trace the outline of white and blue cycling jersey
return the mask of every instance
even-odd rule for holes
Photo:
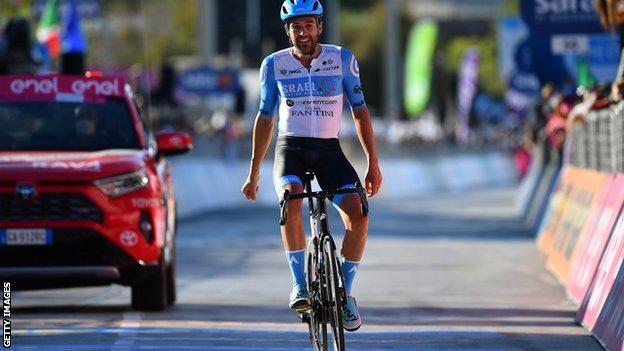
[[[262,117],[274,117],[276,107],[279,106],[278,136],[290,136],[320,138],[326,139],[338,137],[343,110],[343,96],[346,95],[349,105],[353,110],[365,107],[365,102],[360,80],[358,63],[354,56],[348,49],[332,45],[321,45],[321,54],[312,61],[311,69],[307,69],[294,57],[290,48],[279,51],[268,56],[263,62],[261,68],[261,100],[259,111]]]

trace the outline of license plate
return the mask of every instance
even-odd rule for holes
[[[52,229],[0,229],[0,245],[52,245]]]

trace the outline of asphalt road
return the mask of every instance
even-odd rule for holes
[[[566,300],[563,289],[544,268],[543,260],[535,249],[533,237],[513,215],[513,190],[495,190],[431,198],[389,202],[371,201],[372,213],[369,243],[354,288],[365,324],[359,332],[346,334],[349,350],[602,350],[600,346],[585,330],[574,323],[574,306]],[[162,313],[136,313],[129,308],[129,289],[121,286],[12,293],[13,350],[308,350],[306,328],[287,307],[290,278],[278,233],[276,209],[251,207],[214,212],[180,223],[178,249],[179,301],[174,308]],[[332,211],[334,233],[340,233],[338,215]]]

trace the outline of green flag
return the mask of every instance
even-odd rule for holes
[[[578,85],[588,88],[596,84],[598,79],[593,75],[587,62],[585,59],[580,59],[577,63],[577,69],[578,75],[577,79]]]
[[[407,47],[405,69],[405,109],[408,116],[412,118],[418,117],[424,110],[427,107],[431,93],[431,81],[433,61],[433,57],[437,41],[438,27],[436,22],[428,20],[424,20],[413,26],[408,41]]]

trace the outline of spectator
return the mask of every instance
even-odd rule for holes
[[[10,20],[4,29],[2,37],[0,39],[0,74],[32,74],[36,73],[40,62],[35,59],[31,43],[30,24],[28,20],[24,18],[19,17]]]

